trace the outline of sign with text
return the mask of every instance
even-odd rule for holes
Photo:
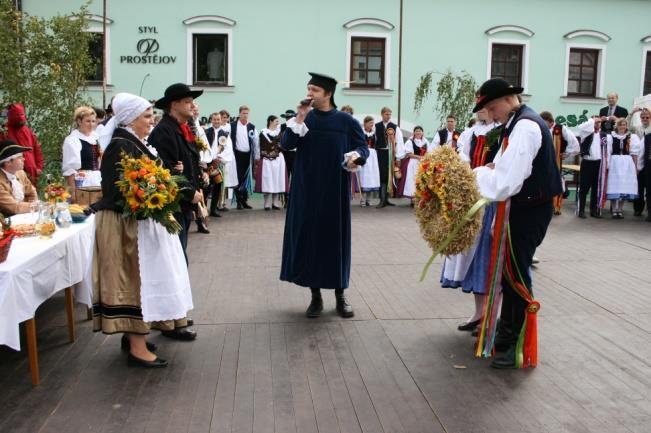
[[[146,36],[136,42],[136,49],[137,55],[120,55],[120,63],[135,64],[175,64],[177,57],[175,56],[163,55],[158,54],[160,47],[158,40],[154,37],[150,37],[158,34],[157,28],[154,26],[140,26],[138,29],[138,33]]]

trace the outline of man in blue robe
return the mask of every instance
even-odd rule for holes
[[[343,317],[353,317],[354,313],[344,294],[349,284],[351,260],[351,184],[350,173],[363,165],[369,153],[364,134],[359,123],[351,115],[337,110],[333,97],[337,80],[320,74],[310,73],[311,77],[307,87],[307,99],[302,101],[295,118],[289,120],[281,141],[281,147],[286,150],[296,149],[293,176],[291,182],[289,205],[286,218],[280,280],[311,288],[312,300],[306,312],[307,317],[313,318],[321,316],[323,305],[320,289],[335,289],[338,314]]]

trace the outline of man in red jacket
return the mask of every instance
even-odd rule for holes
[[[43,158],[40,144],[34,132],[26,125],[27,121],[24,106],[19,103],[9,105],[7,113],[7,130],[6,137],[0,137],[1,138],[13,140],[19,145],[25,147],[29,147],[33,151],[24,153],[24,169],[34,187],[38,187],[38,178],[42,171],[43,167]]]

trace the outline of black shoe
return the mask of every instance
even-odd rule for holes
[[[196,339],[197,335],[195,331],[184,328],[177,328],[173,330],[167,330],[161,331],[161,334],[166,337],[182,341],[192,341]]]
[[[381,209],[386,207],[388,205],[384,202],[380,202],[376,207],[376,208]]]
[[[210,214],[211,217],[215,217],[219,218],[223,216],[221,215],[217,212],[216,211],[212,211]]]
[[[198,232],[201,233],[205,234],[209,234],[210,232],[205,223],[201,222],[198,221],[197,224]]]
[[[386,206],[395,206],[395,204],[387,200],[386,201]]]
[[[273,205],[272,208],[272,210],[281,210],[281,208],[277,206]]]
[[[477,326],[481,323],[481,319],[475,321],[469,322],[459,325],[457,329],[460,331],[472,331],[477,328]]]
[[[271,208],[267,207],[265,207],[264,210],[267,211],[271,211]]]
[[[224,207],[216,209],[221,212],[228,212],[229,210],[228,208]]]
[[[169,363],[165,360],[157,357],[154,361],[147,361],[136,357],[129,352],[128,359],[128,366],[132,367],[155,368],[165,368]]]
[[[587,218],[585,214],[585,212],[581,211],[578,213],[578,217],[582,219],[586,219]]]
[[[130,342],[126,334],[123,334],[122,338],[121,339],[121,349],[124,351],[130,351]],[[154,353],[157,349],[157,345],[153,343],[149,342],[146,342],[146,346],[149,351]]]
[[[352,306],[348,302],[344,294],[340,295],[336,295],[336,310],[339,315],[343,318],[349,318],[354,317],[354,312]]]
[[[316,318],[320,317],[323,310],[323,301],[321,295],[313,295],[312,300],[306,311],[306,316],[309,318]]]
[[[242,205],[244,209],[249,209],[249,210],[253,208],[247,203],[243,203]]]
[[[506,352],[500,355],[496,356],[493,360],[491,364],[492,367],[498,369],[515,369],[516,365],[515,352],[516,348],[515,344],[511,344]]]
[[[602,219],[602,215],[597,212],[591,212],[590,215],[592,218],[601,219]]]
[[[193,326],[194,324],[194,323],[193,319],[189,318],[186,318],[187,326]]]

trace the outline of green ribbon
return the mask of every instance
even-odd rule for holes
[[[426,264],[423,270],[419,281],[423,282],[428,272],[428,271],[434,260],[451,242],[457,235],[461,229],[467,225],[471,221],[478,211],[491,202],[489,199],[481,198],[472,206],[457,225],[452,230],[447,237],[436,249]]]

